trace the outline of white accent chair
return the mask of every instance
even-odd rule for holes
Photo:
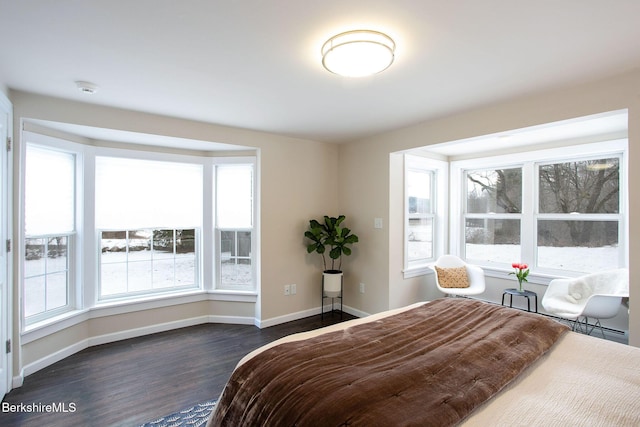
[[[596,327],[600,328],[603,338],[605,337],[600,320],[614,317],[618,314],[623,298],[629,297],[629,274],[627,269],[615,269],[589,274],[571,279],[555,279],[550,282],[541,302],[546,312],[568,320],[571,324],[573,330],[590,335]],[[589,318],[596,321],[593,325],[589,325]]]
[[[467,263],[457,256],[451,255],[442,255],[437,259],[435,263],[431,268],[435,273],[435,279],[438,290],[449,296],[462,296],[477,295],[483,293],[486,289],[484,271],[478,266]],[[456,288],[442,287],[438,279],[438,274],[435,268],[436,266],[442,268],[449,268],[466,267],[467,276],[469,281],[469,287],[465,288]]]

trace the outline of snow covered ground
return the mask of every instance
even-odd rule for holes
[[[614,268],[618,267],[618,248],[610,246],[596,248],[578,247],[538,247],[538,266],[544,268],[582,272],[587,273]],[[466,244],[466,258],[474,260],[483,260],[504,263],[510,267],[511,263],[520,262],[520,245],[490,245]]]
[[[196,261],[194,253],[176,254],[157,252],[152,263],[150,251],[130,252],[128,265],[125,252],[107,252],[102,254],[102,294],[108,296],[128,292],[167,288],[173,286],[196,287]],[[618,251],[616,247],[587,248],[574,248],[541,247],[537,256],[540,267],[564,270],[579,271],[587,273],[612,268],[618,265]],[[47,258],[47,271],[60,271],[60,273],[47,275],[47,287],[42,276],[26,280],[24,288],[24,308],[26,317],[44,311],[63,306],[67,303],[65,290],[66,276],[64,271],[65,257]],[[520,262],[520,248],[516,245],[485,245],[467,244],[466,248],[467,258],[475,260],[487,260],[504,263],[510,268],[511,263]],[[225,284],[242,286],[251,282],[251,266],[223,262],[221,274]],[[25,271],[29,276],[45,271],[45,258],[25,261]],[[129,280],[127,284],[127,273]]]

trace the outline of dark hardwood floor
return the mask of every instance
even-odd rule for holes
[[[25,378],[23,386],[13,390],[5,396],[3,403],[30,405],[64,404],[68,410],[75,404],[75,411],[62,413],[24,412],[8,413],[0,412],[0,426],[96,426],[135,426],[207,400],[218,398],[235,365],[245,354],[262,345],[289,334],[315,329],[342,321],[340,313],[325,313],[323,320],[320,315],[263,329],[248,325],[204,324],[88,348]],[[343,321],[354,318],[345,313]]]

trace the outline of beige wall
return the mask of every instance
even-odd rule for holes
[[[353,278],[367,281],[367,292],[347,294],[350,306],[370,313],[407,303],[431,292],[423,288],[435,286],[427,279],[402,279],[402,229],[388,226],[390,215],[397,215],[394,210],[399,200],[390,200],[389,168],[392,153],[402,150],[583,116],[627,108],[629,109],[629,165],[640,163],[640,69],[628,73],[592,83],[540,93],[434,120],[341,146],[339,158],[343,191],[340,197],[340,208],[358,219],[359,231],[362,235],[359,259],[348,267]],[[632,278],[640,275],[640,266],[632,262],[640,256],[640,225],[640,193],[636,187],[640,179],[640,169],[632,166],[630,170],[630,273]],[[631,279],[630,344],[640,347],[640,283]],[[385,226],[384,230],[373,230],[373,215],[384,217]],[[353,288],[357,284],[353,279],[348,285]]]
[[[309,219],[336,213],[338,204],[336,193],[338,186],[337,160],[338,148],[334,145],[221,126],[75,102],[11,90],[10,98],[14,106],[15,141],[19,141],[20,118],[38,119],[106,128],[257,147],[259,154],[261,229],[261,292],[258,304],[213,301],[205,306],[207,314],[213,316],[250,316],[262,321],[318,308],[321,266],[315,258],[306,254],[303,236]],[[18,348],[14,353],[14,374],[18,375],[23,366],[78,342],[102,334],[147,327],[151,322],[159,324],[194,318],[203,306],[190,304],[185,304],[147,312],[111,316],[90,321]],[[19,303],[16,297],[14,305],[14,342],[19,343]],[[297,284],[297,294],[284,297],[284,284]],[[17,212],[19,190],[16,186],[14,197],[15,216]],[[19,155],[14,155],[14,171],[18,174]],[[14,281],[14,295],[19,295],[17,281]],[[13,235],[19,236],[16,223]]]
[[[347,224],[360,238],[352,256],[345,260],[345,304],[360,312],[373,313],[435,296],[431,279],[423,277],[405,280],[402,275],[402,228],[398,219],[402,202],[398,197],[398,157],[392,153],[422,146],[625,108],[629,109],[629,157],[632,165],[640,161],[640,71],[636,71],[598,82],[532,95],[412,126],[392,132],[338,146],[239,129],[69,101],[10,90],[9,96],[14,105],[15,130],[22,117],[249,146],[259,148],[261,228],[261,296],[258,304],[214,302],[189,304],[132,315],[119,315],[87,321],[47,338],[30,343],[14,353],[14,373],[18,374],[25,361],[29,363],[81,341],[100,335],[162,323],[205,315],[246,316],[249,312],[262,321],[303,313],[318,307],[321,264],[319,258],[307,255],[304,246],[303,233],[310,218],[341,214],[347,215]],[[632,262],[640,253],[640,228],[633,219],[640,216],[640,196],[634,184],[640,180],[640,170],[632,167],[630,171],[630,238],[631,277],[638,277],[640,267]],[[640,303],[633,304],[640,296],[640,285],[631,280],[630,343],[640,347]],[[14,342],[19,342],[18,302],[16,298],[14,309]],[[283,296],[283,285],[297,283],[297,295]],[[383,229],[374,228],[374,218],[383,218]],[[359,283],[365,284],[365,293],[359,293]],[[17,155],[13,166],[18,172]],[[14,295],[20,294],[14,282]],[[16,190],[14,206],[18,207]]]

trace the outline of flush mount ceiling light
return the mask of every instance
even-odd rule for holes
[[[84,81],[75,81],[76,85],[79,91],[85,94],[89,94],[90,95],[96,93],[98,89],[98,86],[92,83]]]
[[[329,71],[336,74],[349,77],[362,77],[375,74],[385,70],[394,62],[395,43],[390,37],[383,33],[371,30],[354,30],[335,35],[325,42],[321,49],[323,66]]]

